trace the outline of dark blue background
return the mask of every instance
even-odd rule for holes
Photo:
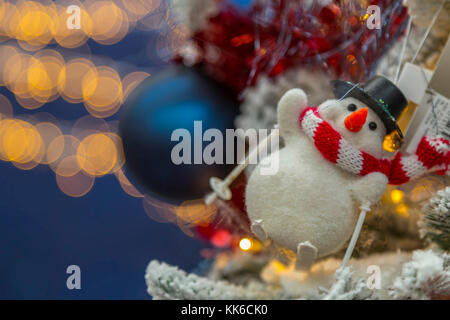
[[[144,278],[145,267],[151,259],[159,259],[188,270],[195,267],[200,259],[199,254],[201,243],[184,235],[175,225],[158,223],[150,219],[144,212],[141,201],[125,194],[113,176],[108,176],[96,180],[94,187],[87,195],[81,198],[71,198],[63,194],[57,187],[53,172],[47,167],[41,166],[31,171],[20,171],[8,163],[0,162],[0,172],[2,179],[0,191],[0,298],[17,299],[25,298],[34,299],[50,298],[65,299],[148,299]],[[72,264],[80,265],[82,290],[67,290],[66,285],[66,267]]]
[[[201,260],[199,252],[206,245],[183,234],[175,225],[158,223],[150,219],[145,213],[140,199],[133,198],[124,193],[116,179],[112,175],[97,179],[92,190],[83,198],[72,198],[65,195],[58,189],[53,172],[46,166],[40,166],[30,171],[23,171],[6,162],[0,162],[0,299],[149,299],[144,279],[145,267],[151,259],[159,259],[189,271],[195,268]],[[119,43],[112,46],[102,46],[92,41],[88,42],[93,55],[103,55],[118,61],[130,62],[139,69],[154,72],[164,67],[164,62],[149,58],[145,49],[155,41],[156,33],[135,30]],[[59,99],[37,110],[48,112],[63,120],[73,121],[86,114],[84,106],[69,104]],[[81,267],[81,290],[68,290],[66,286],[66,267],[73,264]],[[14,104],[15,114],[33,113],[18,106],[13,96],[3,87],[0,91]],[[233,2],[246,6],[250,0],[237,0]]]

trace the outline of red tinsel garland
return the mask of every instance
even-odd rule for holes
[[[195,32],[193,40],[199,50],[199,58],[197,64],[212,76],[233,88],[239,93],[247,87],[253,85],[261,74],[275,77],[294,67],[318,67],[330,74],[331,78],[339,78],[356,82],[364,80],[371,76],[380,58],[405,29],[407,21],[407,9],[402,4],[402,0],[367,0],[365,5],[358,1],[331,0],[327,6],[319,5],[320,1],[307,8],[304,0],[278,0],[256,1],[250,10],[243,12],[236,9],[225,0],[219,0],[220,9],[217,14],[210,18],[206,29]],[[381,10],[381,29],[368,29],[366,22],[369,17],[366,13],[368,5],[378,5]]]

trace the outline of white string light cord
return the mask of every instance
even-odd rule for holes
[[[438,17],[444,5],[448,0],[443,0],[440,6],[434,15],[432,20],[425,33],[414,56],[411,61],[411,63],[414,63],[417,57],[420,50],[423,46],[428,36]]]
[[[402,65],[402,61],[405,54],[406,48],[406,47],[411,29],[412,21],[413,20],[411,16],[409,16],[408,20],[407,31],[404,39],[403,42],[401,53],[399,58],[398,65],[394,79],[394,83],[397,84],[399,79],[400,71]]]
[[[345,268],[348,262],[352,255],[355,246],[357,241],[365,219],[366,215],[370,210],[371,204],[370,202],[366,202],[360,206],[360,214],[357,222],[352,236],[348,248],[347,246],[346,252],[344,256],[343,261],[340,268],[338,269],[336,273],[338,273]]]

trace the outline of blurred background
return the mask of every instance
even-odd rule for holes
[[[175,21],[166,0],[80,1],[76,0],[48,1],[0,1],[0,260],[0,299],[149,299],[144,280],[145,267],[151,259],[161,259],[190,271],[199,266],[201,249],[209,246],[185,234],[174,224],[158,222],[148,216],[155,215],[152,201],[135,188],[125,175],[124,160],[118,129],[118,120],[123,102],[139,83],[167,66],[175,50],[184,40],[183,30]],[[81,267],[81,290],[68,290],[66,286],[66,268],[73,264]],[[81,29],[69,30],[65,24],[71,15],[65,11],[70,4],[81,7]]]

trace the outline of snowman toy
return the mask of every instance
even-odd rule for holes
[[[381,198],[388,184],[400,185],[435,168],[449,167],[449,142],[441,137],[431,138],[423,137],[414,155],[404,156],[397,152],[392,159],[384,158],[383,141],[386,135],[394,131],[403,137],[396,121],[407,105],[407,100],[395,84],[383,77],[376,76],[362,87],[351,83],[338,80],[332,82],[336,99],[326,101],[317,107],[308,107],[306,94],[300,89],[291,89],[278,102],[278,121],[279,131],[286,145],[269,156],[279,163],[279,169],[274,175],[263,175],[260,164],[253,171],[247,183],[245,194],[247,212],[251,222],[251,230],[262,241],[270,239],[276,247],[287,248],[296,254],[296,269],[308,270],[316,259],[330,254],[342,248],[354,231],[359,209],[366,211]]]

